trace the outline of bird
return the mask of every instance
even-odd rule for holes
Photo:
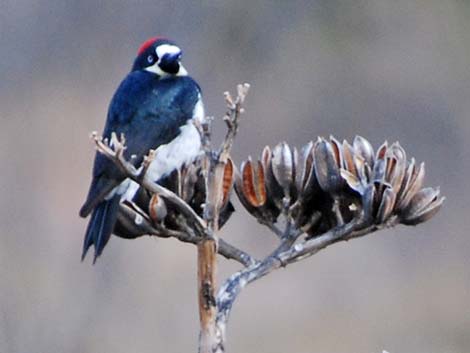
[[[197,82],[189,76],[181,61],[183,52],[176,43],[163,37],[153,37],[144,42],[139,48],[131,70],[119,85],[111,100],[102,137],[109,140],[113,132],[119,136],[123,133],[127,141],[124,157],[139,168],[146,154],[152,149],[156,152],[155,157],[148,168],[146,175],[156,182],[182,166],[187,165],[197,158],[201,152],[201,144],[200,135],[194,123],[196,120],[203,121],[204,111],[201,89]],[[132,200],[139,188],[138,184],[125,176],[117,166],[103,154],[96,152],[92,172],[92,178],[87,197],[79,212],[80,217],[86,218],[91,214],[85,235],[81,259],[83,261],[90,247],[94,245],[94,264],[109,240],[116,222],[121,202]]]

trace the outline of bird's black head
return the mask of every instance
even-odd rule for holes
[[[143,70],[150,72],[162,77],[169,76],[183,76],[188,75],[181,62],[182,51],[175,43],[167,39],[159,37],[155,37],[148,40],[142,44],[139,50],[133,66],[132,71]]]

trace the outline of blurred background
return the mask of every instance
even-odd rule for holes
[[[113,237],[95,267],[90,256],[81,264],[80,254],[87,221],[77,216],[89,186],[94,149],[88,137],[89,131],[102,129],[111,96],[131,66],[139,44],[156,33],[175,39],[184,50],[184,65],[203,88],[207,113],[220,118],[224,112],[223,91],[234,90],[237,83],[248,82],[252,85],[233,155],[238,164],[250,154],[257,157],[263,147],[285,140],[298,147],[319,136],[333,134],[340,139],[362,135],[375,143],[399,140],[409,155],[427,163],[426,185],[439,186],[448,198],[442,210],[430,221],[415,228],[402,226],[332,247],[307,260],[280,270],[248,287],[237,300],[229,326],[227,352],[326,352],[436,352],[457,353],[470,351],[470,244],[467,199],[470,195],[466,174],[470,171],[469,149],[470,117],[470,2],[461,0],[249,1],[141,1],[2,0],[0,14],[0,166],[0,352],[114,352],[195,352],[198,333],[194,247],[171,240],[143,238],[132,242]],[[275,245],[275,237],[252,219],[237,203],[237,212],[220,235],[260,257]],[[220,280],[237,270],[239,265],[221,259]],[[223,124],[218,122],[215,135],[222,136]]]

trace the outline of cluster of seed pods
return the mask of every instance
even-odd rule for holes
[[[153,226],[157,224],[161,226],[160,229],[179,230],[181,224],[179,218],[180,214],[177,208],[173,207],[158,194],[151,194],[143,188],[140,188],[132,203],[126,201],[120,205],[120,210],[117,223],[114,232],[118,236],[126,238],[136,238],[143,235],[155,233]],[[204,204],[206,199],[206,188],[205,181],[201,165],[201,161],[196,161],[195,163],[176,170],[158,183],[176,194],[179,198],[186,202],[197,214],[202,217]],[[223,185],[223,197],[219,221],[219,226],[223,226],[234,211],[233,207],[229,200],[234,178],[234,170],[232,161],[229,159],[225,167]],[[166,235],[162,232],[161,237]]]
[[[275,223],[281,214],[285,214],[293,220],[296,226],[313,236],[342,222],[347,222],[362,213],[369,224],[384,224],[392,219],[402,223],[411,225],[423,222],[433,216],[440,208],[444,199],[437,188],[422,188],[424,175],[424,164],[417,166],[413,158],[408,161],[404,150],[397,142],[389,146],[385,142],[375,154],[370,142],[358,135],[351,144],[346,141],[340,142],[331,136],[329,140],[320,137],[316,142],[310,142],[299,151],[284,142],[279,144],[272,149],[265,147],[258,162],[250,158],[242,163],[236,178],[235,189],[241,202],[248,211],[262,223]]]
[[[383,225],[401,223],[408,225],[416,225],[429,219],[440,209],[445,198],[441,196],[439,188],[422,187],[425,174],[424,163],[417,164],[413,158],[408,160],[405,151],[397,142],[389,145],[385,141],[375,153],[370,143],[360,136],[356,136],[351,144],[346,141],[340,142],[334,138],[321,138],[304,146],[300,151],[284,142],[272,148],[265,146],[258,161],[247,158],[237,171],[230,158],[226,164],[223,182],[223,197],[220,219],[221,227],[228,219],[234,210],[229,198],[233,184],[241,204],[263,224],[276,224],[282,214],[292,221],[296,228],[300,229],[310,236],[314,236],[361,215],[369,225]],[[122,203],[115,232],[119,237],[132,238],[155,232],[153,225],[158,224],[164,228],[178,230],[179,212],[158,195],[149,193],[141,187],[133,203]],[[206,198],[205,181],[200,161],[175,171],[159,183],[176,194],[201,216]]]
[[[343,155],[345,159],[341,173],[349,188],[358,193],[361,197],[362,204],[366,216],[380,224],[387,222],[391,217],[397,217],[400,223],[408,225],[415,225],[430,219],[441,207],[445,198],[441,196],[439,188],[423,187],[425,172],[424,162],[418,165],[414,158],[407,160],[406,153],[397,141],[389,146],[386,142],[380,146],[375,155],[369,142],[362,138],[356,138],[352,147],[346,143],[343,148]]]

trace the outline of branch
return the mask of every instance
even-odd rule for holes
[[[238,123],[239,116],[244,112],[243,105],[250,87],[248,83],[237,85],[237,96],[235,100],[231,97],[230,92],[225,92],[224,95],[227,106],[229,110],[223,118],[227,125],[228,129],[223,143],[219,152],[219,159],[224,162],[226,162],[233,144],[233,142],[238,131],[239,124]]]
[[[232,259],[237,261],[246,267],[250,266],[258,261],[244,251],[236,247],[223,239],[218,239],[218,247],[217,249],[218,253],[228,259]],[[185,228],[187,234],[193,234],[192,236],[188,236],[191,240],[190,242],[197,245],[201,240],[201,238],[196,236],[193,231],[188,225]]]
[[[211,133],[210,124],[213,119],[207,119],[203,122],[196,122],[196,126],[200,134],[202,147],[205,155],[202,165],[206,184],[206,198],[204,208],[204,220],[207,226],[202,240],[198,245],[198,291],[200,322],[200,330],[199,353],[208,353],[224,352],[224,342],[221,331],[217,329],[216,320],[217,311],[216,300],[216,280],[217,264],[215,255],[218,250],[219,242],[217,235],[220,211],[223,205],[224,193],[224,176],[225,168],[233,142],[238,130],[238,119],[243,111],[242,106],[249,88],[249,84],[237,85],[238,96],[234,101],[228,92],[224,94],[228,109],[223,121],[227,122],[228,131],[222,144],[216,153],[211,144]]]
[[[258,260],[254,259],[252,256],[222,239],[219,239],[218,246],[218,253],[228,259],[232,259],[237,261],[246,267],[252,266],[258,262]]]
[[[282,250],[274,253],[273,256],[275,256],[283,266],[299,261],[315,254],[328,246],[340,241],[346,241],[355,237],[356,237],[354,231],[362,227],[364,223],[363,217],[359,217],[351,222],[337,227],[319,236],[295,245],[284,251]],[[366,232],[361,233],[362,236],[370,233],[369,227]]]
[[[227,259],[237,261],[245,267],[251,266],[253,264],[257,262],[252,256],[222,239],[219,239],[219,244],[217,251],[218,253]],[[201,240],[200,238],[190,234],[187,232],[171,230],[163,227],[161,229],[155,228],[150,232],[147,234],[159,237],[170,237],[175,238],[182,242],[197,245]]]
[[[153,236],[161,238],[174,238],[184,243],[188,243],[196,245],[201,241],[201,237],[197,235],[193,228],[189,226],[184,218],[178,224],[181,230],[176,230],[167,228],[159,224],[152,222],[144,212],[137,205],[129,203],[125,203],[121,205],[120,213],[121,221],[125,223],[134,230],[133,235],[128,236],[128,238],[136,238],[145,235]],[[222,239],[219,242],[218,253],[227,259],[234,260],[247,267],[257,262],[252,256]]]

